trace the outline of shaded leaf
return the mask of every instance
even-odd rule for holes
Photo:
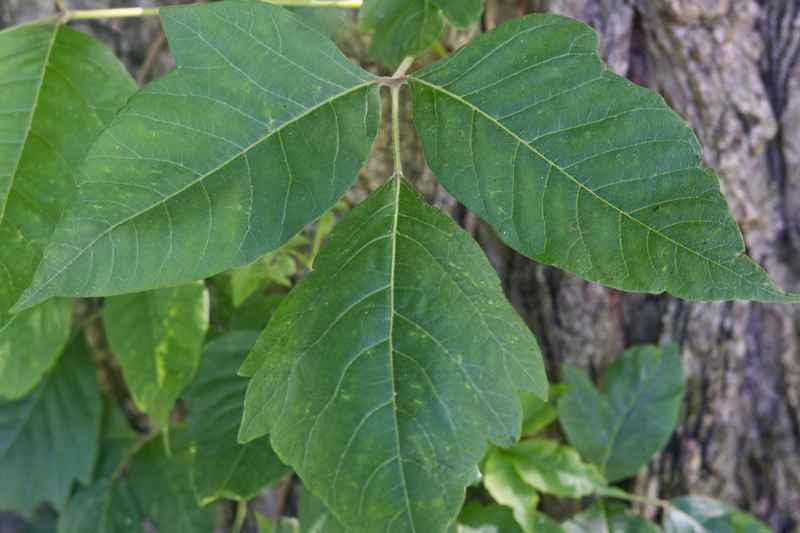
[[[431,46],[443,30],[444,22],[441,12],[432,0],[366,0],[359,12],[359,28],[366,32],[373,32],[369,53],[370,57],[392,66],[400,63],[406,56],[415,55]]]
[[[151,441],[138,452],[130,465],[128,473],[129,487],[134,493],[142,511],[148,522],[160,533],[208,533],[213,531],[215,523],[215,506],[198,507],[192,483],[191,474],[192,463],[188,449],[175,454],[179,446],[174,447],[172,456],[167,456],[161,442],[156,439]],[[177,442],[183,437],[179,434]]]
[[[234,310],[231,322],[231,329],[235,331],[259,331],[265,328],[272,315],[280,304],[285,296],[282,294],[272,294],[264,295],[256,294],[247,299],[243,304]]]
[[[48,502],[59,510],[65,505],[74,481],[89,484],[98,454],[98,443],[102,414],[102,404],[93,366],[84,341],[79,336],[68,348],[34,391],[21,399],[12,401],[0,400],[0,505],[0,509],[8,509],[30,514],[39,503]]]
[[[594,493],[598,489],[605,486],[605,481],[594,466],[583,462],[576,451],[553,440],[545,439],[531,439],[521,442],[508,451],[509,459],[517,473],[524,482],[544,493],[559,496],[577,498]]]
[[[487,439],[508,446],[520,435],[521,411],[514,389],[525,389],[544,397],[547,388],[543,365],[535,339],[505,299],[495,273],[480,248],[450,218],[421,201],[406,182],[392,179],[351,212],[338,226],[316,260],[315,269],[284,300],[241,369],[243,375],[253,376],[247,393],[240,439],[245,442],[269,433],[276,453],[296,470],[308,488],[320,497],[343,524],[355,531],[442,531],[455,518],[468,484],[472,482]]]
[[[657,293],[664,291],[686,299],[747,299],[777,302],[800,299],[800,295],[786,295],[771,282],[765,272],[746,255],[742,236],[719,189],[718,179],[712,170],[703,168],[700,145],[686,123],[664,103],[660,96],[608,71],[597,51],[596,32],[578,21],[558,16],[537,14],[518,18],[480,36],[454,54],[411,77],[415,124],[422,140],[427,162],[441,183],[460,201],[488,222],[511,247],[537,260],[573,272],[584,278],[624,290]]]
[[[168,426],[170,412],[180,392],[192,379],[198,364],[203,341],[208,328],[209,312],[208,296],[201,281],[188,285],[108,298],[103,309],[103,320],[109,342],[122,368],[125,380],[138,407],[155,420],[160,427]]]
[[[444,13],[450,22],[457,26],[467,26],[475,22],[479,21],[483,12],[483,0],[432,0]]]
[[[676,425],[683,392],[683,378],[677,346],[671,344],[662,348],[655,346],[640,346],[629,349],[616,359],[605,373],[603,393],[597,390],[583,371],[566,365],[562,371],[563,379],[570,387],[558,403],[559,419],[571,445],[575,447],[585,459],[597,465],[610,482],[635,475],[650,458],[666,444]]]
[[[81,488],[70,500],[59,518],[58,533],[126,533],[140,531],[144,531],[141,526],[142,518],[136,502],[124,480],[115,482],[108,478],[104,478],[85,488]]]
[[[52,23],[32,23],[0,31],[0,140],[0,290],[0,397],[17,398],[29,392],[52,365],[63,348],[69,332],[69,302],[60,301],[16,315],[7,312],[30,282],[44,246],[74,188],[76,169],[96,135],[135,89],[134,82],[109,50],[89,36],[65,26]]]
[[[201,505],[220,498],[249,499],[255,496],[262,488],[286,475],[290,471],[275,455],[266,436],[246,445],[240,445],[237,440],[237,433],[242,414],[247,380],[238,376],[237,371],[246,355],[258,336],[256,332],[237,332],[217,339],[205,345],[197,376],[186,391],[185,398],[188,402],[187,430],[195,448],[194,453],[193,476],[196,492]]]
[[[226,2],[161,9],[160,14],[178,68],[139,91],[92,146],[78,176],[78,189],[55,230],[31,286],[26,291],[16,308],[23,308],[54,295],[110,295],[183,283],[248,263],[279,246],[328,209],[353,182],[370,149],[379,120],[376,79],[347,60],[330,42],[285,9],[261,3]]]
[[[10,317],[0,328],[0,398],[16,399],[30,392],[36,385],[44,373],[54,365],[68,341],[71,319],[71,301],[67,299],[55,299]]]
[[[506,507],[494,504],[483,505],[478,502],[469,502],[462,510],[458,518],[459,525],[468,527],[460,527],[456,530],[464,533],[468,532],[493,533],[522,533],[523,530],[519,528],[510,510]]]
[[[667,533],[768,533],[772,530],[765,524],[750,515],[736,510],[717,500],[701,496],[686,496],[670,500],[673,507],[664,512],[664,528]]]

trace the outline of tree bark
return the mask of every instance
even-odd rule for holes
[[[682,348],[687,391],[678,429],[668,445],[634,482],[638,490],[663,499],[691,492],[721,498],[757,515],[777,531],[791,531],[800,526],[800,307],[754,304],[745,302],[691,303],[660,295],[627,294],[588,283],[570,274],[534,262],[510,251],[483,225],[452,200],[426,168],[411,124],[404,124],[405,171],[433,201],[453,214],[481,243],[501,276],[508,296],[538,336],[554,380],[562,362],[580,365],[596,376],[626,347],[641,342],[677,342]],[[551,11],[583,19],[601,34],[604,54],[612,70],[660,92],[675,109],[691,123],[705,148],[706,162],[718,170],[723,189],[745,236],[749,252],[785,289],[800,289],[800,0],[488,0],[483,23],[467,30],[448,30],[443,42],[453,50],[474,34],[530,11]],[[160,32],[156,19],[123,21],[100,21],[82,25],[110,45],[136,76],[145,81],[171,68],[164,46],[157,45]],[[0,3],[0,27],[52,11],[51,0],[6,0]],[[384,180],[391,172],[388,131],[381,131],[374,155],[361,174],[365,190]],[[353,34],[342,39],[345,52],[362,59],[366,56],[363,38]],[[131,3],[113,0],[67,0],[73,7],[104,7]],[[147,1],[139,5],[175,3]]]

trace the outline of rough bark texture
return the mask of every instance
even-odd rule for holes
[[[690,492],[723,498],[758,515],[776,531],[793,531],[800,523],[800,308],[744,303],[689,304],[666,296],[634,295],[606,289],[519,256],[500,244],[487,228],[462,209],[438,185],[423,161],[411,124],[404,125],[406,169],[429,197],[475,234],[500,272],[509,297],[541,340],[554,379],[562,361],[584,366],[597,375],[622,349],[634,343],[675,341],[681,345],[688,390],[678,430],[668,446],[636,480],[637,488],[653,496],[669,497]],[[506,19],[535,10],[557,12],[585,20],[601,33],[604,53],[612,69],[658,91],[692,124],[705,148],[707,163],[717,168],[725,192],[743,230],[750,254],[785,288],[800,290],[800,13],[800,0],[489,0],[483,23],[467,30],[448,31],[443,41],[451,49],[463,44],[469,37]],[[89,29],[108,43],[143,81],[168,69],[171,63],[163,48],[156,19],[90,23]],[[52,11],[52,0],[1,0],[0,27]],[[390,175],[389,135],[383,130],[376,144],[376,153],[362,174],[366,190]],[[365,58],[364,39],[353,33],[342,38],[343,49],[352,57]],[[73,7],[104,7],[131,3],[105,0],[67,0]],[[143,5],[175,2],[139,2]]]

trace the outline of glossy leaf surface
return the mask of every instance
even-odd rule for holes
[[[0,505],[0,509],[12,509],[29,515],[39,503],[48,502],[58,509],[63,507],[76,480],[87,485],[90,481],[98,454],[98,442],[102,413],[102,405],[94,368],[84,341],[78,337],[67,349],[58,362],[31,394],[14,401],[0,400]]]
[[[664,512],[664,528],[666,533],[768,533],[772,530],[765,524],[748,514],[738,511],[719,501],[711,498],[700,496],[686,496],[670,500],[674,507]]]
[[[0,184],[0,397],[17,398],[29,392],[52,365],[63,348],[69,332],[70,304],[65,301],[55,302],[14,316],[7,312],[30,282],[44,246],[74,188],[76,169],[94,138],[135,89],[134,82],[108,49],[87,35],[67,27],[48,23],[32,23],[0,31]]]
[[[187,430],[194,446],[193,478],[196,492],[202,505],[219,498],[249,499],[255,496],[262,488],[288,474],[289,469],[281,463],[270,446],[268,436],[244,445],[238,443],[237,434],[242,415],[247,380],[237,375],[238,369],[257,337],[256,332],[237,332],[214,340],[204,347],[200,366],[197,375],[184,396],[188,403]]]
[[[415,120],[428,163],[441,183],[459,200],[493,226],[503,240],[517,250],[537,260],[571,271],[586,279],[624,290],[657,293],[664,291],[686,299],[747,299],[778,302],[798,299],[779,290],[760,267],[744,254],[744,243],[736,223],[729,212],[714,171],[702,167],[701,147],[689,126],[656,94],[608,71],[597,52],[597,36],[591,28],[575,20],[553,15],[533,15],[516,19],[478,37],[456,53],[411,77]]]
[[[93,145],[80,170],[77,191],[54,232],[32,284],[18,303],[20,309],[54,295],[112,295],[183,283],[247,263],[276,248],[333,205],[354,180],[371,147],[378,121],[377,89],[373,76],[348,61],[330,41],[286,10],[263,3],[227,2],[161,9],[161,19],[179,68],[139,91]]]
[[[482,251],[450,218],[422,202],[407,183],[391,179],[340,222],[315,262],[315,269],[286,297],[241,369],[244,375],[253,376],[248,389],[240,440],[248,441],[268,433],[278,455],[296,470],[310,490],[319,496],[343,523],[354,531],[443,531],[454,520],[463,499],[465,487],[474,479],[487,439],[508,446],[520,435],[521,411],[514,389],[525,389],[545,397],[547,388],[542,361],[534,337],[505,299],[496,276]]]
[[[493,449],[488,454],[483,466],[483,482],[484,486],[491,496],[500,504],[510,508],[517,523],[525,533],[537,533],[537,518],[538,513],[536,509],[539,502],[539,496],[535,489],[522,479],[512,463],[511,458],[501,450]]]
[[[564,533],[658,533],[662,531],[656,525],[626,511],[624,506],[616,502],[607,502],[601,500],[563,524],[562,525]]]
[[[208,297],[202,281],[182,286],[108,298],[103,309],[103,319],[108,340],[122,368],[125,380],[137,405],[161,427],[167,426],[170,412],[180,392],[192,379],[199,363],[202,344],[209,324],[209,304]]]
[[[635,475],[668,440],[676,425],[683,392],[683,378],[676,344],[661,348],[654,346],[642,346],[631,348],[618,357],[605,373],[603,392],[598,391],[583,371],[569,366],[563,368],[563,378],[569,389],[558,402],[559,419],[571,445],[575,447],[585,459],[597,465],[611,482]]]
[[[508,453],[509,459],[518,475],[526,483],[543,493],[564,497],[579,498],[593,493],[605,485],[605,481],[594,466],[584,463],[576,451],[555,441],[547,439],[530,439],[517,444]]]

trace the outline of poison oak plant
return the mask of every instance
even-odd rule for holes
[[[426,203],[404,177],[400,153],[400,99],[409,96],[428,164],[449,192],[488,223],[509,246],[530,257],[611,287],[702,300],[737,299],[790,303],[800,298],[778,289],[744,252],[744,242],[693,133],[659,96],[607,71],[597,52],[596,33],[579,22],[558,16],[534,15],[517,19],[479,37],[442,61],[414,71],[412,55],[433,43],[446,19],[465,26],[481,17],[479,0],[366,0],[359,16],[362,29],[373,32],[372,56],[399,67],[392,76],[377,77],[350,61],[307,20],[273,4],[234,1],[169,8],[76,11],[0,32],[0,397],[0,507],[30,514],[42,502],[60,512],[59,531],[132,531],[146,522],[161,532],[212,531],[214,500],[239,500],[235,529],[245,520],[245,501],[293,469],[306,487],[300,525],[315,531],[441,532],[454,527],[468,487],[480,479],[498,506],[483,508],[474,500],[461,513],[461,523],[513,531],[656,529],[607,499],[638,499],[608,484],[630,477],[663,445],[675,426],[683,381],[675,349],[636,348],[612,366],[601,394],[578,369],[564,370],[566,385],[549,390],[537,341],[505,299],[496,275],[478,245],[447,216]],[[107,49],[64,23],[73,19],[152,14],[158,11],[178,68],[139,90]],[[71,298],[102,297],[104,331],[135,405],[157,428],[144,435],[133,432],[116,406],[102,400],[81,329],[94,318],[70,327]],[[395,169],[383,185],[343,217],[320,250],[335,217],[329,211],[351,186],[370,152],[380,122],[381,88],[391,108]],[[689,498],[660,504],[667,531],[725,531],[761,525],[715,501]],[[563,526],[536,511],[539,493],[597,501]],[[290,283],[299,263],[311,270],[286,297],[266,298],[260,289],[270,282]],[[208,334],[211,314],[222,314],[218,288],[231,285],[234,316]],[[552,423],[556,413],[572,447],[538,437],[516,442]],[[311,241],[296,235],[326,212]],[[178,397],[184,399],[185,417],[171,412]],[[295,527],[287,521],[262,527]],[[547,399],[560,394],[557,410]]]

